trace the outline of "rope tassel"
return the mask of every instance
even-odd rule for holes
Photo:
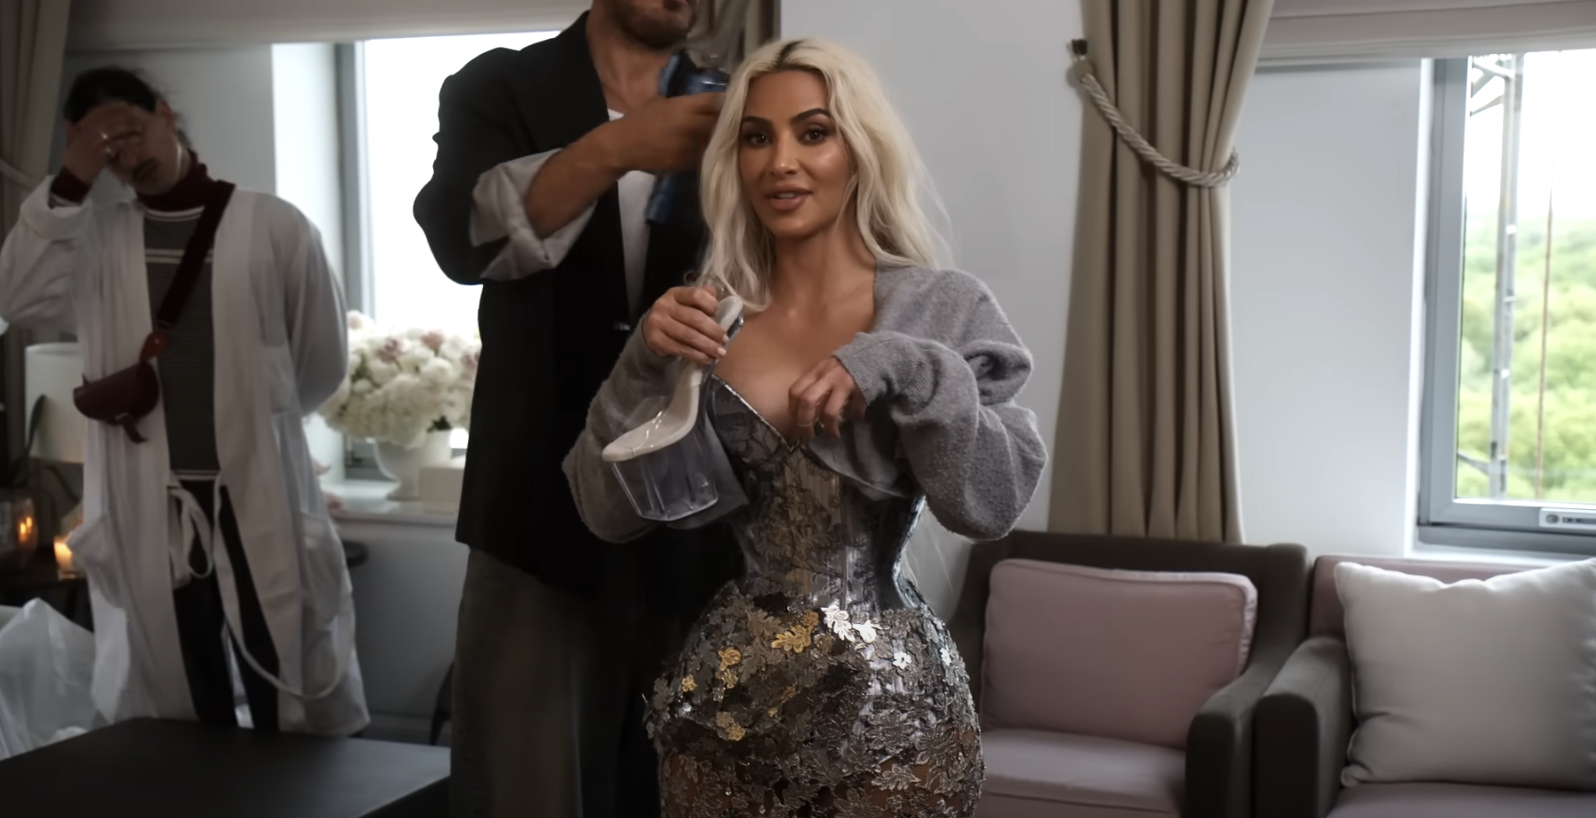
[[[1224,167],[1217,171],[1203,171],[1174,162],[1163,155],[1131,126],[1108,95],[1095,75],[1091,62],[1087,57],[1087,41],[1078,39],[1071,42],[1073,61],[1071,73],[1107,122],[1124,142],[1146,162],[1171,178],[1193,186],[1208,188],[1218,187],[1225,184],[1235,176],[1239,168],[1239,154],[1233,149]]]

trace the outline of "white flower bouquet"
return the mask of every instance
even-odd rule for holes
[[[377,328],[371,319],[356,311],[348,315],[349,347],[348,373],[341,387],[319,410],[329,427],[344,434],[411,449],[423,445],[429,432],[468,428],[472,397],[481,345],[479,336],[468,337],[439,330],[412,329],[390,333]]]

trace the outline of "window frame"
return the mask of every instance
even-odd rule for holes
[[[365,149],[367,133],[364,64],[365,41],[335,43],[340,175],[341,213],[344,254],[343,282],[347,307],[373,317],[376,286],[372,262],[371,213],[369,198],[369,158]],[[343,435],[345,479],[391,482],[378,466],[374,443]],[[466,456],[466,448],[455,447],[451,452],[454,457]]]
[[[340,173],[344,259],[343,282],[347,308],[371,315],[374,298],[374,281],[371,262],[370,208],[366,193],[369,167],[364,146],[366,135],[363,59],[363,42],[343,42],[335,45]],[[345,480],[388,481],[376,462],[374,443],[342,434]]]
[[[1596,517],[1596,504],[1456,499],[1458,459],[1457,446],[1464,244],[1464,142],[1468,113],[1469,57],[1434,61],[1425,271],[1425,364],[1421,410],[1416,538],[1423,544],[1488,549],[1596,556],[1596,535],[1551,531],[1541,528],[1542,513],[1558,509],[1579,510]]]

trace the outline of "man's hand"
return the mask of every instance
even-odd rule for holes
[[[799,442],[808,443],[823,429],[834,438],[841,438],[841,424],[844,417],[854,420],[861,420],[865,417],[866,402],[854,379],[838,358],[831,356],[821,362],[791,387],[789,395],[791,415]]]
[[[548,237],[572,222],[617,180],[633,169],[654,172],[697,169],[719,111],[723,94],[706,93],[692,96],[657,99],[625,117],[599,126],[548,160],[525,194],[524,206],[529,221],[538,237]]]
[[[718,117],[724,95],[720,93],[703,93],[695,95],[657,99],[600,129],[606,146],[619,170],[657,172],[695,170],[699,164]]]
[[[714,288],[707,286],[683,286],[670,289],[653,304],[643,321],[643,337],[650,349],[661,357],[682,357],[699,364],[710,364],[724,356],[728,335],[715,319],[718,303]]]
[[[95,107],[78,122],[66,124],[66,145],[63,152],[62,166],[81,182],[92,184],[103,170],[115,161],[122,149],[138,147],[143,135],[145,114],[143,110],[124,102],[111,102]]]
[[[524,208],[536,235],[547,238],[573,221],[618,179],[631,170],[662,171],[697,168],[720,107],[721,94],[701,94],[688,97],[657,99],[627,116],[599,126],[548,160],[525,194]]]

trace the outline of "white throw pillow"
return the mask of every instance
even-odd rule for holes
[[[1345,611],[1345,630],[1354,677],[1354,708],[1358,719],[1342,784],[1437,781],[1513,786],[1596,790],[1596,559],[1479,580],[1467,580],[1448,585],[1434,579],[1350,563],[1337,564],[1334,577]]]

